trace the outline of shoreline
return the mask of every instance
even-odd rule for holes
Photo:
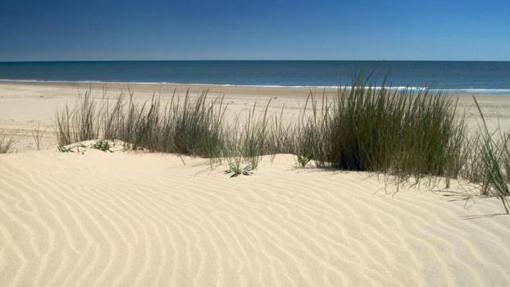
[[[85,80],[28,80],[0,79],[0,84],[54,85],[97,86],[157,86],[182,87],[213,89],[229,88],[238,89],[254,89],[303,90],[319,90],[334,91],[340,88],[350,88],[352,85],[286,85],[264,84],[243,84],[221,83],[189,83],[167,82],[150,82],[128,81],[107,81]],[[440,92],[446,95],[460,96],[466,94],[481,96],[510,96],[510,88],[432,88],[425,86],[390,86],[390,89],[410,91],[414,91],[429,90],[435,92]]]

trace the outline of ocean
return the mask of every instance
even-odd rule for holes
[[[0,81],[44,81],[117,82],[206,84],[264,86],[315,86],[324,87],[349,85],[359,75],[370,76],[372,83],[379,84],[386,78],[388,83],[395,87],[425,87],[453,91],[465,91],[483,94],[510,94],[510,62],[421,61],[86,61],[84,62],[0,62]]]

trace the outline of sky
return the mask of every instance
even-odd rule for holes
[[[308,1],[292,0],[179,0],[138,0],[65,0],[0,0],[0,61],[128,60],[271,59],[334,60],[510,60],[510,1],[496,0],[476,1],[462,0],[360,0],[356,1],[324,0]]]

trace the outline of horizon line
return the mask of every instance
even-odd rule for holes
[[[104,59],[92,60],[86,60],[80,59],[82,60],[6,60],[0,60],[0,63],[66,63],[79,62],[195,62],[207,62],[205,61],[214,62],[253,62],[257,61],[262,62],[294,61],[295,62],[364,62],[510,62],[510,60],[439,60],[435,59],[429,60],[417,59],[419,60],[399,59],[327,59],[162,59],[158,60],[154,59],[112,59],[108,60]]]

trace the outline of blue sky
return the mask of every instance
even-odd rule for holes
[[[258,0],[244,1],[210,0],[167,1],[159,0],[136,1],[126,0],[121,1],[95,0],[82,1],[0,0],[0,61],[55,60],[107,60],[214,59],[328,59],[353,60],[510,60],[510,1],[428,0],[344,1]]]

